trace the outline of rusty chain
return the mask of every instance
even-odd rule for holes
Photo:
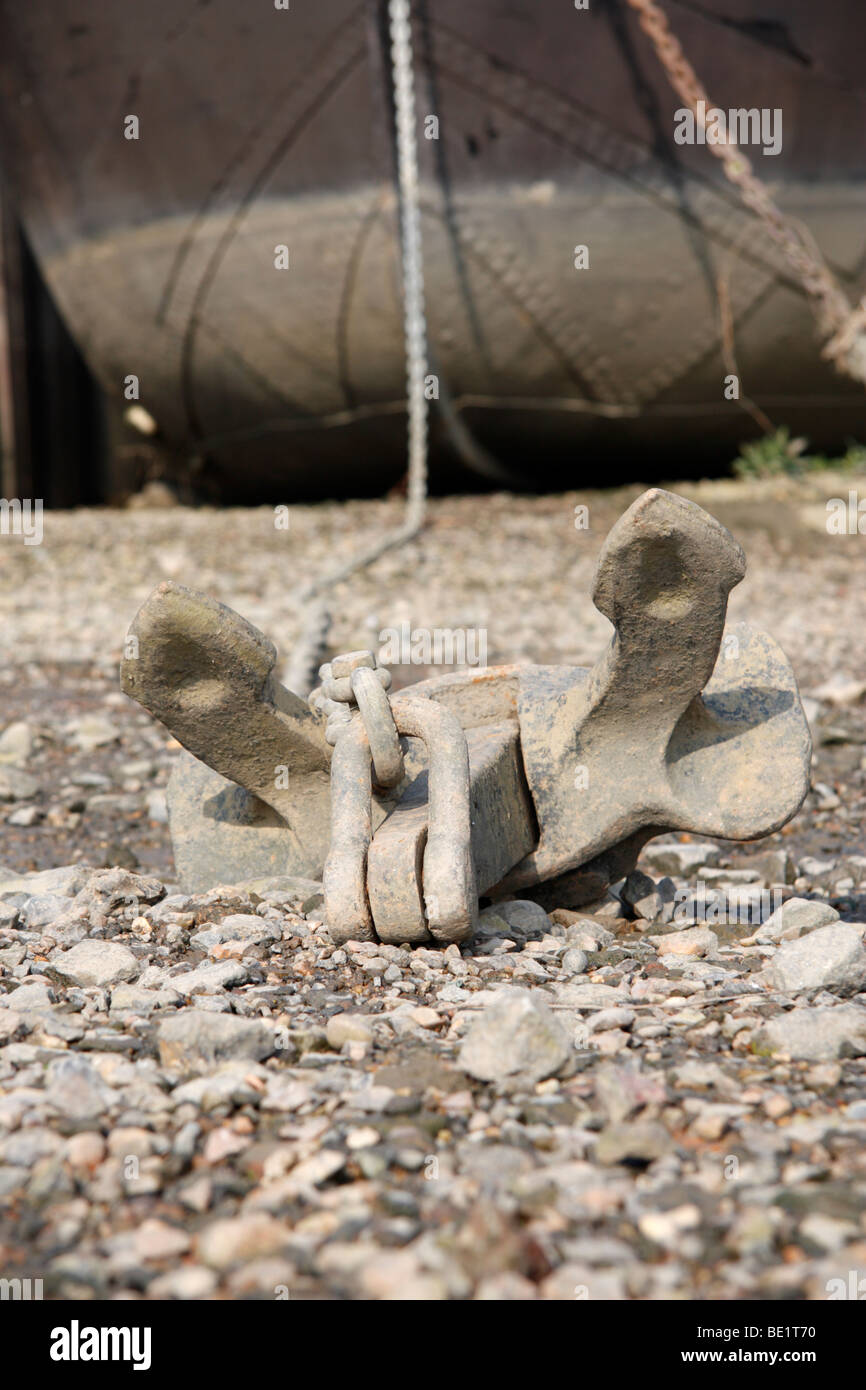
[[[706,146],[721,161],[726,176],[737,189],[744,203],[760,220],[769,238],[780,250],[815,305],[819,332],[826,339],[821,354],[854,379],[866,385],[866,294],[853,309],[827,265],[810,233],[786,218],[754,171],[749,158],[732,139]],[[703,101],[705,110],[713,105],[656,0],[627,0],[652,43],[673,88],[694,113],[696,121],[700,119],[698,103]]]

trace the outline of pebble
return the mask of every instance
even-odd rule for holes
[[[202,965],[190,971],[172,976],[171,987],[187,998],[197,994],[218,994],[229,986],[247,981],[248,973],[246,967],[239,962],[229,960],[210,964]]]
[[[71,1055],[62,1057],[49,1065],[45,1093],[46,1101],[65,1117],[81,1120],[87,1120],[101,1116],[113,1101],[112,1093],[89,1060],[84,1055]]]
[[[110,1009],[112,1013],[127,1013],[142,1016],[147,1016],[156,1010],[181,1003],[181,995],[171,988],[155,989],[143,988],[134,984],[122,984],[111,989]]]
[[[198,1255],[203,1264],[217,1270],[224,1270],[237,1263],[276,1254],[285,1248],[292,1233],[284,1223],[264,1213],[252,1213],[227,1219],[214,1221],[200,1233],[197,1241]]]
[[[33,750],[34,734],[32,726],[24,721],[16,721],[9,724],[0,735],[0,764],[10,764],[20,766],[28,761]]]
[[[561,1069],[572,1053],[569,1038],[543,997],[537,993],[518,988],[500,990],[470,1028],[459,1054],[458,1065],[470,1075],[480,1080],[526,1087],[554,1074]]]
[[[587,1027],[590,1033],[602,1032],[607,1029],[630,1029],[634,1024],[636,1017],[634,1011],[624,1008],[608,1008],[602,1010],[590,1017]]]
[[[496,903],[493,908],[483,910],[479,917],[479,925],[483,926],[492,921],[496,923],[504,921],[509,929],[522,937],[546,934],[550,928],[550,919],[544,909],[538,904],[529,900],[514,900]]]
[[[185,1254],[190,1249],[192,1242],[190,1235],[175,1225],[156,1219],[151,1218],[145,1220],[135,1228],[134,1245],[136,1257],[144,1262],[161,1262]]]
[[[0,801],[12,802],[29,800],[38,795],[40,788],[38,780],[31,774],[19,768],[8,765],[0,765]]]
[[[101,715],[85,715],[67,722],[64,731],[72,747],[83,753],[93,753],[98,749],[117,740],[121,733],[113,722]]]
[[[218,1286],[218,1277],[214,1272],[199,1265],[181,1265],[175,1270],[168,1271],[150,1282],[148,1286],[148,1292],[151,1297],[161,1300],[177,1299],[187,1301],[209,1298]]]
[[[804,1218],[799,1227],[799,1235],[801,1239],[829,1252],[837,1251],[857,1237],[859,1233],[857,1225],[852,1222],[839,1220],[819,1212],[814,1212]]]
[[[91,1131],[87,1131],[73,1136],[68,1140],[66,1147],[66,1160],[73,1169],[94,1170],[103,1160],[106,1150],[105,1142],[101,1134]]]
[[[668,1152],[673,1147],[667,1130],[658,1122],[636,1122],[609,1126],[600,1133],[595,1148],[596,1162],[606,1165],[625,1163],[643,1165],[648,1165]]]
[[[651,922],[661,916],[663,905],[662,896],[653,879],[641,871],[636,870],[627,876],[620,893],[621,900],[635,911],[638,917]]]
[[[866,1056],[866,1009],[855,1002],[830,1008],[800,1007],[767,1022],[755,1037],[755,1049],[772,1055],[779,1053],[798,1059],[822,1061],[845,1057]]]
[[[683,1234],[698,1227],[701,1222],[701,1210],[694,1204],[685,1204],[667,1211],[647,1213],[639,1218],[638,1227],[644,1236],[656,1244],[666,1247],[676,1247]]]
[[[140,973],[139,961],[127,947],[111,941],[85,940],[52,958],[50,968],[52,974],[62,981],[73,985],[103,987],[131,980]]]
[[[700,958],[716,954],[719,944],[719,937],[707,927],[697,926],[678,930],[662,935],[652,935],[647,938],[657,949],[660,955],[669,955]]]
[[[851,996],[866,987],[866,949],[864,945],[862,929],[841,922],[816,928],[798,939],[785,942],[776,952],[765,972],[768,985],[791,995],[824,989],[840,996]]]
[[[588,964],[588,955],[585,951],[577,947],[572,947],[564,952],[561,962],[562,973],[567,976],[579,975],[586,972]]]
[[[827,903],[795,897],[785,902],[762,923],[755,934],[756,941],[770,943],[796,939],[814,930],[839,920],[839,913]]]
[[[366,1016],[347,1013],[341,1013],[330,1018],[327,1023],[326,1034],[329,1046],[339,1051],[343,1044],[349,1042],[371,1043],[374,1035],[370,1020]]]
[[[683,876],[695,875],[702,868],[718,865],[721,855],[719,847],[710,842],[664,842],[651,842],[642,850],[642,859],[656,873]]]
[[[443,1023],[443,1018],[441,1014],[432,1008],[425,1006],[419,1006],[410,1010],[410,1016],[415,1023],[420,1027],[427,1029],[433,1029],[438,1027]]]
[[[250,944],[261,944],[265,942],[279,939],[281,934],[278,927],[253,914],[231,914],[222,919],[219,923],[210,925],[194,933],[190,938],[190,945],[207,950],[220,943],[240,941]]]
[[[26,980],[16,989],[6,994],[0,994],[0,1008],[9,1007],[17,1014],[23,1014],[30,1010],[50,1009],[53,1004],[55,996],[52,987],[44,982],[32,980]]]
[[[74,896],[83,887],[92,872],[77,865],[68,865],[24,875],[13,875],[6,877],[0,869],[0,898],[9,893],[24,893],[25,897],[47,894],[54,894],[68,898]]]
[[[164,1066],[193,1070],[207,1069],[220,1062],[241,1058],[257,1061],[271,1055],[276,1049],[274,1030],[261,1020],[240,1018],[230,1014],[216,1014],[188,1008],[168,1018],[159,1027],[158,1040],[160,1060]]]

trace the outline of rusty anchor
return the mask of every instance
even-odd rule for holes
[[[322,684],[307,704],[277,681],[274,646],[239,615],[208,597],[166,582],[149,597],[134,620],[120,675],[123,689],[163,722],[185,748],[168,786],[169,817],[178,875],[189,889],[285,874],[324,879],[326,916],[335,939],[378,939],[390,942],[461,941],[473,932],[479,897],[532,896],[549,906],[584,905],[633,868],[642,845],[657,834],[675,829],[746,841],[776,830],[794,815],[808,792],[811,740],[791,666],[770,635],[742,623],[724,631],[728,594],[746,573],[744,553],[728,531],[697,505],[657,488],[640,496],[612,528],[601,550],[592,599],[615,628],[610,644],[593,668],[513,665],[442,675],[388,696],[389,677],[370,652],[345,653],[320,669]]]

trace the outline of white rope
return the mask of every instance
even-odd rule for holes
[[[410,0],[389,0],[392,78],[396,124],[397,168],[400,208],[405,347],[407,374],[408,442],[408,491],[405,520],[399,528],[299,590],[295,597],[302,616],[302,630],[287,671],[287,684],[299,694],[309,693],[327,640],[331,619],[325,595],[339,583],[374,562],[381,554],[414,538],[423,524],[427,493],[427,403],[424,384],[427,371],[427,346],[416,134],[417,123],[414,87]]]
[[[392,44],[391,54],[397,136],[398,181],[400,197],[405,341],[406,345],[409,446],[407,524],[420,525],[423,519],[427,485],[427,404],[424,387],[427,365],[427,334],[425,312],[416,132],[416,111],[414,90],[412,40],[409,0],[389,0],[389,15]]]

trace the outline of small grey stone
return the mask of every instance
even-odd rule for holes
[[[11,894],[24,894],[28,896],[37,896],[41,894],[52,894],[69,898],[77,894],[87,878],[94,871],[78,865],[68,865],[24,875],[14,875],[0,871],[0,898],[4,898]]]
[[[89,871],[82,885],[85,900],[94,898],[103,904],[103,910],[123,904],[155,903],[165,895],[165,888],[159,879],[133,872],[124,867]]]
[[[82,941],[64,953],[53,957],[49,968],[51,973],[62,981],[84,987],[90,986],[103,987],[130,980],[140,972],[139,961],[128,948],[118,943],[88,939]]]
[[[629,1030],[633,1026],[636,1016],[633,1010],[623,1007],[612,1007],[601,1010],[587,1020],[588,1032],[593,1033],[613,1029]]]
[[[357,1041],[368,1043],[373,1040],[373,1029],[371,1025],[371,1020],[362,1015],[349,1013],[342,1013],[333,1016],[328,1020],[326,1034],[328,1043],[331,1048],[338,1050],[348,1041]]]
[[[799,1226],[799,1238],[825,1251],[836,1251],[856,1238],[859,1233],[858,1228],[853,1222],[837,1219],[818,1212],[813,1212],[806,1216]]]
[[[294,908],[302,913],[312,911],[324,902],[323,884],[318,880],[290,875],[275,875],[271,877],[249,880],[237,886],[241,889],[251,892],[277,906]]]
[[[813,856],[806,856],[798,861],[798,871],[801,876],[815,880],[825,878],[831,874],[836,867],[836,858],[820,859]]]
[[[68,1118],[85,1119],[101,1115],[111,1104],[113,1092],[103,1081],[91,1063],[84,1056],[72,1055],[63,1057],[50,1064],[45,1095],[50,1104]]]
[[[20,765],[26,762],[31,755],[33,746],[33,731],[30,725],[22,721],[17,721],[7,726],[0,737],[0,764],[10,764]]]
[[[483,926],[488,915],[505,921],[512,932],[522,937],[546,934],[550,931],[551,922],[545,910],[537,903],[527,900],[516,900],[497,903],[480,914],[479,925]]]
[[[204,1264],[218,1270],[228,1269],[232,1264],[273,1255],[282,1249],[291,1240],[291,1230],[287,1225],[265,1213],[254,1212],[212,1222],[198,1234],[198,1253]]]
[[[567,943],[585,951],[593,952],[605,949],[615,941],[615,934],[594,919],[587,917],[567,925],[565,939]]]
[[[585,982],[556,982],[553,986],[557,1002],[569,1008],[583,1010],[617,1005],[625,1001],[627,997],[625,990],[608,985]]]
[[[602,897],[587,904],[584,909],[588,916],[606,921],[615,921],[625,917],[625,911],[619,898],[608,892]]]
[[[242,940],[252,945],[280,939],[282,933],[278,924],[253,914],[232,914],[223,919],[220,923],[210,924],[197,932],[190,938],[191,944],[209,951],[215,945],[234,940]]]
[[[525,1149],[502,1143],[493,1143],[481,1145],[464,1141],[458,1148],[459,1171],[493,1193],[498,1187],[509,1186],[517,1178],[533,1169],[533,1158]]]
[[[561,968],[563,974],[569,976],[582,974],[587,970],[588,958],[586,952],[578,947],[571,947],[562,955]]]
[[[46,983],[34,980],[26,980],[17,989],[5,994],[0,994],[0,1007],[9,1007],[19,1014],[30,1010],[51,1008],[54,998],[53,992]]]
[[[19,910],[22,922],[28,930],[36,930],[49,925],[68,910],[69,903],[67,898],[51,894],[40,894],[29,897]]]
[[[757,1034],[753,1043],[754,1050],[772,1054],[781,1053],[796,1059],[819,1061],[866,1055],[866,1009],[854,1002],[836,1007],[822,1008],[800,1007],[769,1021]]]
[[[155,989],[147,989],[134,984],[122,984],[112,990],[110,1007],[111,1013],[129,1013],[145,1016],[159,1008],[172,1006],[180,1002],[182,996],[171,988]]]
[[[97,714],[88,714],[69,721],[64,730],[73,746],[82,752],[90,753],[103,746],[110,744],[119,738],[119,730],[106,718]]]
[[[672,1142],[667,1130],[660,1123],[648,1121],[637,1121],[632,1123],[622,1123],[609,1126],[600,1133],[595,1148],[596,1161],[605,1165],[625,1163],[633,1165],[647,1165],[670,1151]]]
[[[661,874],[671,874],[687,877],[704,867],[717,865],[721,857],[721,852],[717,845],[706,842],[662,842],[647,845],[642,852],[643,861],[654,871]]]
[[[40,1160],[54,1155],[62,1148],[63,1140],[49,1129],[33,1126],[14,1133],[0,1143],[0,1162],[30,1168]]]
[[[40,785],[36,778],[29,773],[13,766],[0,766],[0,801],[23,801],[31,799],[39,793]]]
[[[756,941],[764,943],[792,940],[839,920],[839,913],[827,903],[801,898],[792,898],[784,903],[761,924],[756,933]]]
[[[223,940],[244,939],[254,937],[264,931],[272,937],[279,937],[281,933],[280,928],[273,922],[251,913],[234,913],[224,917],[220,923],[219,928],[223,934]]]
[[[479,1018],[471,1026],[459,1053],[458,1066],[477,1079],[517,1085],[531,1085],[559,1071],[571,1055],[571,1041],[541,994],[518,988],[505,988],[498,992]]]
[[[157,788],[148,792],[146,800],[148,819],[159,824],[166,824],[168,820],[168,815],[165,792],[161,789]]]
[[[741,866],[756,872],[765,885],[794,883],[795,867],[791,857],[786,850],[769,850],[762,853],[750,856]]]
[[[228,1013],[217,1013],[196,1009],[186,1009],[167,1019],[161,1025],[157,1036],[162,1065],[194,1070],[207,1070],[220,1062],[240,1058],[258,1061],[273,1054],[276,1048],[274,1031],[262,1020],[241,1018]]]
[[[628,875],[620,892],[621,900],[634,910],[638,917],[648,921],[653,921],[661,915],[663,904],[662,898],[653,879],[638,869]]]
[[[0,1046],[26,1034],[27,1028],[24,1017],[10,1008],[5,1008],[0,1011]]]
[[[190,997],[190,1005],[197,1010],[205,1011],[213,1013],[233,1013],[232,1002],[229,996],[225,992],[218,994],[196,994]]]
[[[785,942],[778,950],[765,971],[765,977],[771,986],[790,995],[822,988],[843,996],[857,993],[866,986],[866,950],[861,929],[841,922],[815,929],[799,939]]]
[[[181,994],[188,997],[197,993],[208,994],[217,993],[233,985],[245,982],[248,976],[248,969],[239,962],[229,960],[199,966],[193,970],[171,977],[171,986]]]
[[[696,958],[714,954],[718,950],[719,942],[718,936],[706,926],[695,926],[662,934],[652,935],[647,938],[656,948],[660,955]]]
[[[215,1273],[198,1265],[187,1264],[167,1271],[148,1284],[148,1297],[164,1300],[176,1299],[186,1301],[206,1299],[213,1293],[218,1281]]]
[[[832,675],[818,687],[810,692],[811,698],[816,701],[828,703],[834,705],[849,705],[858,704],[866,693],[866,684],[861,680],[851,678],[841,671],[834,671]]]
[[[241,1105],[259,1102],[259,1092],[250,1085],[250,1076],[257,1072],[258,1063],[248,1060],[241,1059],[222,1063],[214,1074],[205,1075],[186,1082],[175,1088],[173,1098],[176,1105],[190,1103],[207,1112],[223,1104]],[[302,1085],[290,1082],[279,1075],[270,1078],[271,1086]],[[269,1073],[261,1072],[262,1082],[269,1078]],[[195,1126],[196,1138],[200,1127]],[[309,1091],[305,1098],[309,1099]]]

